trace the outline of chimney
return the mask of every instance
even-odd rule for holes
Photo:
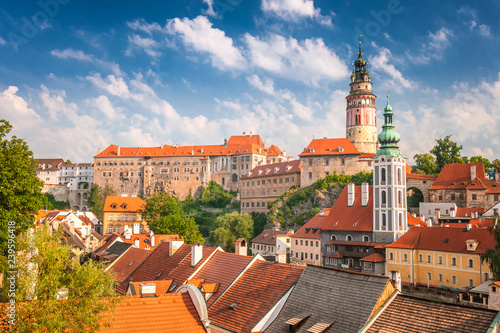
[[[246,132],[243,132],[243,136],[246,136]]]
[[[456,211],[454,207],[450,208],[450,217],[454,218],[455,216],[456,218]]]
[[[471,224],[469,222],[467,225],[467,230],[468,232],[471,228]]]
[[[436,219],[439,219],[440,217],[440,210],[441,209],[437,208],[435,210],[435,215]]]
[[[499,178],[499,174],[498,170],[495,170],[494,175],[494,180],[498,182],[500,177]]]
[[[133,232],[133,234],[139,234],[140,232],[140,224],[138,223],[134,223]]]
[[[471,181],[475,179],[476,177],[476,167],[475,165],[471,165],[470,169],[471,177]]]
[[[136,238],[134,241],[134,246],[138,248],[140,248],[140,243],[139,239]]]
[[[283,156],[287,157],[285,156],[288,156],[286,154],[286,150],[283,150]]]
[[[124,235],[126,240],[130,240],[131,238],[132,231],[129,227],[128,229],[128,226],[125,226],[125,230]]]
[[[154,297],[156,293],[156,284],[154,283],[141,283],[143,284],[139,284],[139,292],[141,297]]]
[[[369,197],[369,186],[367,182],[361,184],[361,194],[362,206],[367,206],[368,201]]]
[[[117,154],[119,157],[120,153],[120,148],[122,147],[118,146],[117,150]]]
[[[349,183],[347,186],[348,190],[348,206],[351,207],[353,206],[355,198],[355,186],[353,183]]]
[[[98,148],[98,154],[102,151],[100,150],[102,149]]]
[[[247,254],[247,245],[246,241],[242,238],[238,238],[236,242],[235,243],[235,254],[246,256]]]
[[[154,247],[155,245],[155,236],[153,235],[150,236],[151,242],[151,247]]]
[[[252,137],[252,132],[251,130],[249,136]]]
[[[432,219],[431,218],[427,220],[427,225],[428,227],[432,227]]]
[[[191,249],[191,266],[195,266],[200,262],[203,257],[203,246],[199,245],[201,244],[197,242],[195,242]]]
[[[70,229],[70,233],[73,234],[75,233],[74,223],[72,220],[69,224]]]
[[[227,138],[224,138],[224,146],[222,147],[226,148],[227,146]]]

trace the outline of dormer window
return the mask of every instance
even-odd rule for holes
[[[118,208],[117,207],[116,203],[112,203],[114,204],[111,204],[111,208],[114,209]]]
[[[122,203],[121,207],[122,209],[126,209],[127,208],[127,204],[126,203]]]
[[[314,153],[315,152],[315,148],[313,146],[311,147],[310,147],[309,151],[310,149],[310,153]]]
[[[467,245],[467,251],[471,252],[476,251],[477,247],[479,242],[478,241],[473,239],[470,239],[466,241]]]
[[[338,152],[343,152],[344,151],[344,147],[343,146],[339,146],[338,150],[340,151]]]

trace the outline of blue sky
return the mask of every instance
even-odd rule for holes
[[[25,139],[37,157],[61,157],[83,162],[91,161],[98,149],[113,144],[125,146],[157,146],[161,144],[222,144],[225,137],[251,131],[260,134],[267,144],[275,144],[296,157],[314,137],[345,137],[345,98],[360,33],[377,100],[378,127],[380,131],[386,94],[389,90],[397,129],[401,134],[400,148],[411,163],[414,154],[428,152],[439,138],[452,133],[453,139],[464,146],[463,155],[500,158],[500,138],[496,135],[500,122],[500,28],[496,14],[500,11],[500,1],[429,1],[227,0],[109,1],[42,0],[36,1],[4,1],[0,6],[0,116],[14,124],[14,134]]]

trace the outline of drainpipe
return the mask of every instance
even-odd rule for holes
[[[411,280],[411,284],[414,285],[415,285],[414,280],[414,249],[412,249],[411,252],[411,264],[410,268]]]

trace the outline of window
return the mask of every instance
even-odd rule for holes
[[[113,228],[114,227],[110,226],[108,228],[108,233],[112,233],[113,232]]]
[[[403,261],[406,262],[408,261],[408,254],[404,253],[403,256]]]
[[[381,168],[381,181],[384,182],[386,181],[386,172],[385,168]]]
[[[439,282],[443,282],[443,275],[442,274],[438,274],[438,278]]]
[[[419,260],[417,261],[422,262],[423,262],[423,255],[421,254],[419,254]]]
[[[477,194],[472,194],[472,200],[477,200]]]
[[[305,246],[308,246],[308,240],[305,240]]]
[[[389,252],[389,260],[394,260],[394,253],[393,252]]]
[[[119,214],[117,214],[116,219],[118,221],[122,220],[121,219],[121,215]]]
[[[452,284],[457,284],[457,277],[456,276],[452,276]]]
[[[319,255],[317,253],[316,256],[315,260],[318,260],[319,259]]]
[[[345,165],[345,160],[343,157],[341,160],[341,165]]]
[[[305,253],[305,259],[309,258],[308,257],[308,253],[306,251]]]
[[[316,247],[319,247],[319,241],[316,241]],[[487,274],[487,273],[486,272],[486,274]]]
[[[113,214],[110,214],[109,217],[109,221],[112,221],[113,219]]]
[[[300,244],[302,247],[303,244],[303,240],[300,240]]]
[[[474,264],[473,259],[469,259],[468,262],[468,266],[469,268],[473,268],[474,266]]]
[[[238,177],[237,174],[232,174],[232,182],[237,182],[238,181]]]
[[[347,235],[346,238],[347,241],[353,241],[353,237],[351,235]]]
[[[363,241],[365,242],[369,242],[370,240],[369,236],[365,235],[363,237]]]
[[[381,193],[381,201],[382,205],[386,205],[386,201],[387,201],[386,197],[386,193],[387,192],[383,191]]]
[[[489,274],[488,273],[484,273],[484,279],[485,281],[489,280]]]
[[[431,281],[432,279],[432,275],[429,271],[427,274],[428,281]]]
[[[309,166],[312,166],[312,159],[309,159]]]
[[[121,226],[116,226],[116,232],[119,233],[121,232]]]
[[[372,270],[372,263],[370,262],[365,262],[364,265],[364,269],[367,270]]]
[[[469,279],[469,287],[472,287],[470,288],[474,287],[474,280],[473,279]]]
[[[452,266],[456,266],[456,259],[454,256],[452,259],[452,263],[451,264]]]
[[[431,263],[431,256],[429,255],[427,255],[427,263]]]
[[[312,172],[310,172],[308,173],[309,179],[312,179]]]
[[[442,256],[439,256],[438,259],[438,264],[442,265],[443,264],[443,260]]]
[[[333,234],[332,234],[330,238],[332,240],[337,240],[336,236]]]

